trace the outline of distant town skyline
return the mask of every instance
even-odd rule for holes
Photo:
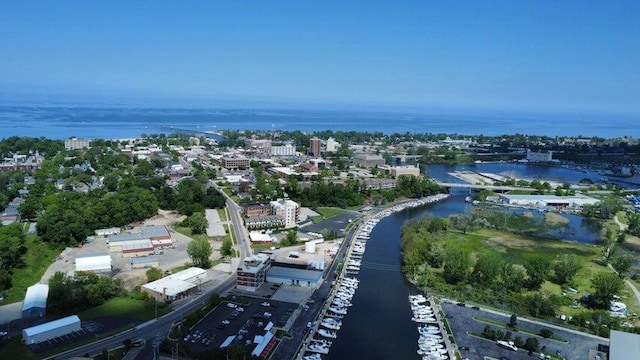
[[[43,2],[3,1],[0,8],[0,103],[81,103],[156,106],[195,106],[318,107],[329,105],[338,107],[421,108],[484,108],[640,114],[640,3],[632,1],[603,2],[509,1],[471,2],[373,1],[247,2],[235,1],[174,3],[161,1],[125,2]]]

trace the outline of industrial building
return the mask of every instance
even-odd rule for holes
[[[278,283],[286,285],[313,287],[319,286],[322,278],[323,271],[304,269],[292,267],[272,266],[267,273],[266,280],[271,283]]]
[[[573,196],[539,195],[518,195],[500,194],[498,202],[505,204],[519,206],[543,208],[545,207],[566,208],[564,207],[573,208],[580,208],[585,205],[590,205],[597,204],[600,200],[580,194]]]
[[[28,345],[35,344],[49,340],[81,330],[81,321],[77,315],[74,315],[42,324],[22,330],[23,342]]]
[[[156,248],[168,247],[172,245],[171,235],[165,226],[142,226],[139,232],[118,234],[109,236],[106,241],[109,246],[109,250],[113,252],[122,252],[124,256],[128,257],[143,256],[152,254]]]
[[[121,230],[120,228],[115,227],[113,228],[99,229],[95,230],[95,235],[98,236],[104,236],[115,235],[120,234]]]
[[[154,297],[159,300],[166,302],[170,302],[184,298],[197,292],[201,283],[207,278],[207,272],[200,268],[192,267],[179,272],[149,283],[142,285],[142,289],[147,292],[150,296]]]
[[[553,161],[552,157],[553,153],[552,151],[540,152],[535,152],[528,149],[526,155],[526,160],[529,162],[551,162]]]
[[[260,253],[244,259],[242,263],[237,270],[237,280],[236,287],[240,290],[254,292],[266,281],[266,275],[271,265],[271,258],[266,254]]]
[[[133,269],[137,269],[146,268],[156,267],[156,269],[159,265],[159,263],[157,257],[153,256],[144,256],[140,257],[132,257],[131,260],[131,265]]]
[[[98,255],[91,255],[76,257],[75,262],[75,272],[92,272],[96,273],[105,272],[110,272],[112,269],[112,260],[110,254],[102,254]]]
[[[27,288],[27,291],[23,302],[22,311],[22,317],[24,318],[43,317],[46,313],[47,302],[49,289],[49,286],[45,284],[40,284],[38,283]]]
[[[640,352],[640,335],[615,330],[611,330],[610,334],[609,355],[609,360],[620,360],[637,359]]]

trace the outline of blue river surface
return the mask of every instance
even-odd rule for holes
[[[406,220],[428,216],[439,216],[444,217],[469,211],[472,206],[463,200],[470,194],[466,190],[458,189],[453,191],[450,197],[439,202],[393,214],[381,220],[371,233],[358,277],[360,284],[352,301],[353,305],[343,320],[343,324],[326,358],[335,360],[344,359],[420,359],[416,352],[418,336],[417,327],[411,320],[412,315],[408,301],[408,295],[418,293],[417,289],[405,279],[401,271],[400,238],[402,225]],[[492,172],[513,171],[538,179],[542,176],[569,181],[584,178],[585,172],[561,168],[545,168],[511,164],[482,164],[473,166],[476,171]],[[599,227],[584,220],[579,216],[562,214],[570,219],[570,224],[577,231],[564,239],[589,244],[595,243],[598,237]],[[446,173],[464,167],[430,165],[428,170],[436,179],[448,181],[460,181],[449,177]]]

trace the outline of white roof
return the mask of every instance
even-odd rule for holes
[[[48,296],[49,286],[45,284],[39,284],[39,283],[29,287],[27,290],[22,309],[23,311],[32,308],[36,307],[41,308],[46,308],[47,300]]]
[[[254,242],[271,242],[272,240],[270,235],[259,232],[250,232],[249,235],[251,241]]]
[[[23,330],[23,333],[29,337],[50,331],[50,330],[62,327],[75,323],[80,323],[80,319],[76,314],[71,316],[52,321],[28,328]]]
[[[76,258],[76,271],[92,271],[107,270],[111,270],[111,264],[112,260],[110,255],[97,255],[93,256],[85,256]]]
[[[206,275],[206,271],[200,268],[192,267],[160,279],[142,286],[142,287],[153,291],[157,293],[164,294],[171,297],[191,289],[198,284],[187,281],[199,276],[202,280]]]

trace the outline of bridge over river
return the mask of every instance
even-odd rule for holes
[[[505,191],[503,192],[515,190],[533,191],[537,189],[526,187],[508,186],[500,185],[478,184],[459,183],[441,182],[438,181],[437,184],[440,186],[448,188],[464,188],[478,190],[482,190],[486,189],[496,191]]]

